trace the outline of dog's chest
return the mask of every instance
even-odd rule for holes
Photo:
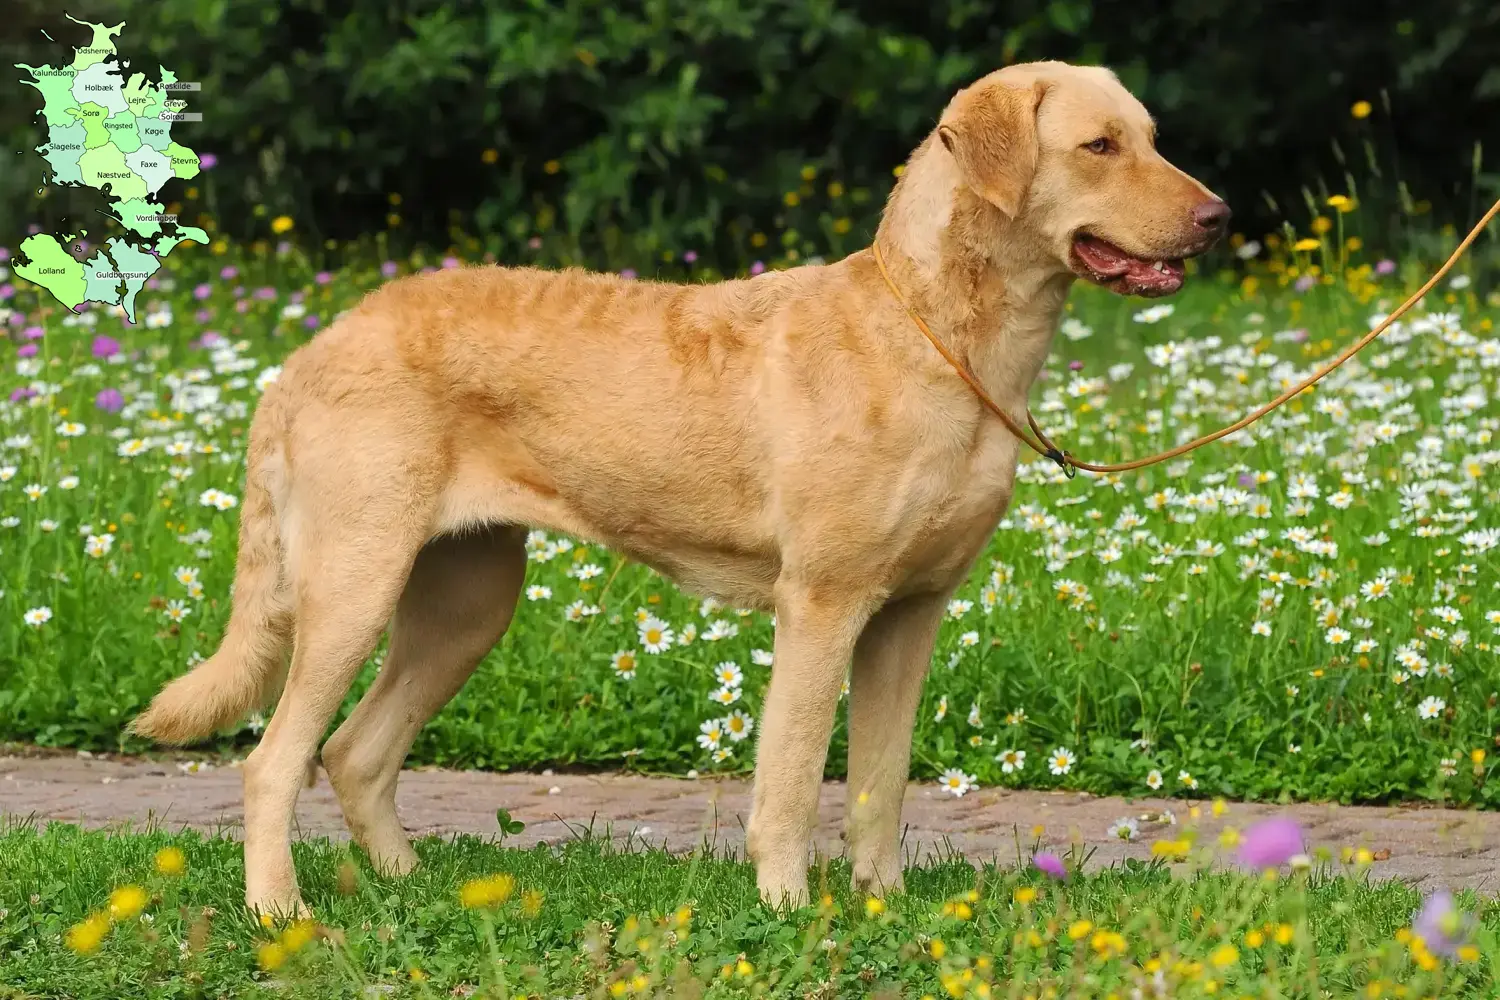
[[[923,484],[921,489],[912,489],[908,504],[909,528],[894,588],[897,594],[955,587],[988,542],[1010,502],[1014,487],[1018,442],[998,421],[988,417],[977,431],[972,447],[952,456],[931,459],[924,476],[914,478]]]

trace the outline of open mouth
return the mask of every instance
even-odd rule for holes
[[[1154,297],[1173,294],[1183,286],[1185,275],[1183,258],[1153,260],[1132,256],[1114,245],[1085,232],[1080,232],[1073,238],[1072,250],[1076,272],[1119,294]]]

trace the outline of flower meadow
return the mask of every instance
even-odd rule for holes
[[[883,900],[850,893],[847,864],[825,861],[815,876],[813,905],[778,914],[758,905],[751,866],[704,851],[686,859],[652,851],[623,852],[592,838],[523,850],[471,837],[417,842],[424,864],[404,879],[383,880],[346,847],[313,840],[296,845],[314,917],[288,922],[254,918],[242,905],[239,844],[228,839],[150,830],[132,834],[85,832],[66,824],[0,830],[0,997],[367,996],[426,997],[846,997],[1058,998],[1487,997],[1497,986],[1496,909],[1476,896],[1367,880],[1368,857],[1309,858],[1296,825],[1274,818],[1239,831],[1230,805],[1216,837],[1190,819],[1152,847],[1153,860],[1083,875],[1076,854],[1035,853],[1008,866],[935,859],[907,871],[907,890]],[[1215,856],[1234,856],[1243,867],[1213,868]]]
[[[1104,793],[1380,801],[1415,798],[1488,805],[1500,794],[1491,778],[1500,737],[1500,538],[1496,392],[1500,390],[1499,297],[1483,295],[1465,265],[1419,308],[1335,374],[1248,430],[1171,463],[1121,476],[1066,475],[1045,459],[1023,460],[1013,505],[948,611],[920,708],[912,768],[956,796],[989,787],[1065,788]],[[289,241],[233,248],[225,240],[174,256],[141,296],[136,325],[108,307],[67,313],[7,272],[0,291],[0,422],[0,739],[93,750],[146,749],[122,729],[163,683],[213,651],[228,615],[247,422],[284,356],[381,282],[418,270],[480,261],[477,240],[438,254],[347,253],[341,263]],[[577,766],[673,773],[748,772],[772,660],[772,617],[679,592],[665,579],[588,542],[537,530],[528,537],[528,582],[515,624],[461,693],[418,737],[414,761],[486,768]],[[1229,422],[1311,372],[1392,308],[1425,274],[1423,260],[1364,260],[1358,238],[1344,236],[1355,203],[1337,195],[1302,237],[1235,238],[1232,266],[1196,271],[1184,293],[1154,305],[1077,288],[1032,406],[1047,431],[1082,458],[1109,461],[1158,451]],[[663,274],[695,281],[721,276],[688,251],[664,255]],[[239,755],[266,722],[255,714],[214,748]],[[750,270],[819,262],[789,254],[756,262]],[[349,697],[351,706],[381,665],[378,648]],[[828,771],[842,773],[844,737],[840,719]]]

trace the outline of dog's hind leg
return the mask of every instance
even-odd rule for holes
[[[419,554],[404,588],[391,627],[388,657],[371,687],[321,751],[323,760],[354,838],[364,847],[377,869],[389,874],[405,874],[419,862],[395,810],[395,791],[401,767],[419,731],[456,693],[504,633],[512,619],[523,582],[526,562],[523,529],[494,525],[465,535],[442,536],[428,543]]]
[[[434,451],[409,430],[363,411],[310,427],[301,445],[284,520],[285,559],[295,607],[294,649],[290,669],[273,716],[258,746],[244,761],[246,901],[253,910],[286,914],[304,912],[291,855],[290,836],[296,801],[311,762],[354,677],[391,618],[415,558],[429,534],[436,502],[437,472],[424,458]]]

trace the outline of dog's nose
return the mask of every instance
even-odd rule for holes
[[[1197,226],[1209,230],[1221,230],[1226,228],[1232,213],[1229,207],[1223,200],[1213,200],[1196,206],[1192,211],[1193,219]]]

